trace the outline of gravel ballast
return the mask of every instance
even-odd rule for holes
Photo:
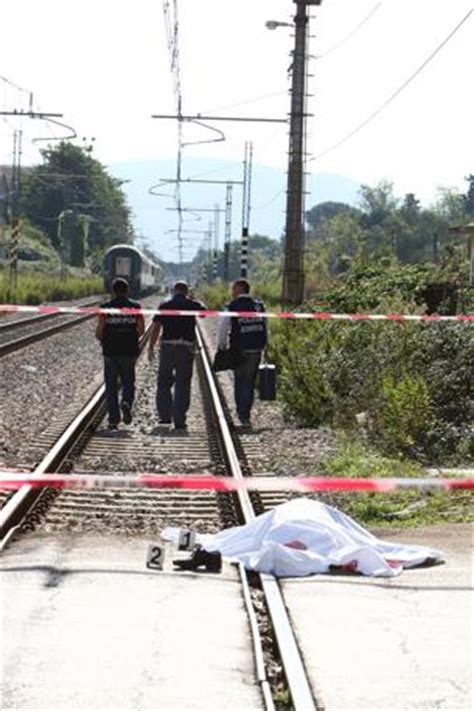
[[[31,447],[36,437],[50,426],[55,419],[62,418],[70,410],[72,416],[88,399],[102,381],[102,356],[100,347],[94,337],[95,321],[89,321],[33,344],[19,351],[3,357],[0,362],[2,376],[0,383],[1,416],[0,421],[0,464],[7,467],[32,466],[37,463]]]
[[[327,428],[312,429],[299,427],[293,422],[284,417],[282,406],[278,401],[261,402],[257,392],[251,415],[252,428],[248,430],[240,427],[235,411],[233,388],[233,374],[230,370],[218,373],[217,378],[232,418],[235,430],[238,434],[252,472],[257,475],[293,476],[318,473],[322,459],[336,453],[336,438],[334,432]],[[210,319],[202,322],[202,326],[211,359],[216,351],[216,324]]]

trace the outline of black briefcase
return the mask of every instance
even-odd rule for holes
[[[275,365],[264,363],[259,366],[259,399],[262,401],[270,401],[276,399],[276,369]]]
[[[218,350],[215,355],[213,365],[213,370],[216,372],[227,370],[232,370],[238,367],[243,362],[244,358],[243,354],[239,351],[232,349],[227,349],[223,350]]]

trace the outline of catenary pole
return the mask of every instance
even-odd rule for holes
[[[295,27],[295,42],[293,55],[288,169],[283,284],[282,300],[284,304],[299,304],[303,301],[304,293],[304,169],[305,134],[306,74],[308,28],[309,23],[308,6],[320,5],[323,0],[294,0],[297,7],[294,19]]]

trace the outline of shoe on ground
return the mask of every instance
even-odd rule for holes
[[[194,549],[191,558],[185,559],[174,560],[173,564],[181,570],[190,570],[194,571],[204,566],[207,572],[220,573],[222,568],[222,557],[220,552],[216,551],[209,552],[202,548],[202,546],[198,544]]]
[[[239,419],[240,423],[243,428],[251,428],[251,422],[250,418],[240,418],[239,416]]]
[[[128,425],[131,424],[132,420],[132,414],[130,405],[126,402],[122,401],[121,405],[122,417],[124,424]]]
[[[107,426],[107,432],[112,433],[118,432],[118,426],[117,424],[109,423]]]
[[[174,429],[180,431],[186,431],[187,429],[187,424],[185,423],[175,423],[175,425]]]

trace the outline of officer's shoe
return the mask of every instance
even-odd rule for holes
[[[109,423],[107,426],[107,432],[109,435],[113,435],[117,433],[118,433],[118,425],[113,423]]]
[[[209,552],[202,548],[202,546],[198,544],[194,549],[191,558],[185,559],[174,560],[173,564],[181,570],[196,570],[204,565],[207,572],[217,573],[221,572],[222,566],[222,557],[220,552],[216,551]]]
[[[126,401],[122,401],[121,406],[122,416],[124,424],[128,425],[131,424],[132,420],[132,416],[131,407]]]

